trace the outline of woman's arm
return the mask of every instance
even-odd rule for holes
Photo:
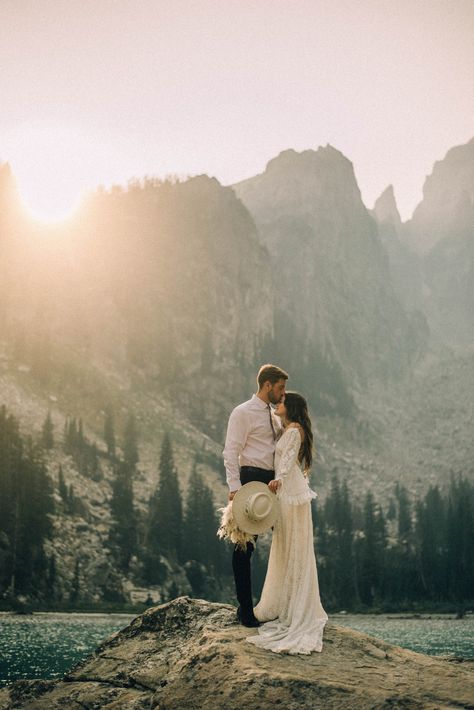
[[[269,483],[269,487],[274,493],[278,490],[281,484],[281,482],[288,474],[297,460],[302,440],[300,432],[298,427],[289,427],[285,433],[287,440],[279,461],[278,466],[275,472],[275,480]]]

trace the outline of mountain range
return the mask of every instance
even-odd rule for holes
[[[214,489],[216,504],[226,498],[220,453],[230,410],[254,391],[255,374],[261,364],[271,360],[290,372],[290,386],[306,393],[318,428],[315,484],[323,496],[333,474],[352,480],[360,492],[372,487],[387,499],[395,481],[403,480],[415,493],[456,473],[472,476],[472,405],[469,393],[474,371],[474,140],[450,150],[426,180],[423,199],[408,222],[401,222],[392,186],[386,189],[370,210],[364,205],[351,162],[331,145],[299,153],[289,149],[270,161],[263,173],[228,188],[204,175],[181,181],[147,179],[89,193],[75,219],[53,228],[33,222],[24,214],[9,165],[0,165],[0,402],[18,417],[25,432],[36,436],[50,410],[57,440],[68,416],[82,418],[87,436],[101,449],[104,411],[113,410],[119,429],[133,412],[139,428],[140,475],[134,486],[137,505],[143,505],[156,485],[157,464],[163,431],[171,432],[183,489],[198,452],[201,470]],[[87,481],[57,446],[48,456],[50,475],[57,483],[58,463],[83,500],[81,522],[55,520],[74,548],[78,523],[86,526],[91,551],[98,556],[109,525],[110,471],[100,483]]]

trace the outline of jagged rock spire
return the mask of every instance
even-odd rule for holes
[[[376,201],[374,205],[373,212],[378,222],[383,223],[389,223],[395,226],[399,226],[401,223],[401,219],[395,197],[393,185],[389,185],[382,193]]]

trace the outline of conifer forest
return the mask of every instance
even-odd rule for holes
[[[133,417],[128,418],[119,457],[112,412],[106,411],[103,442],[98,445],[87,440],[80,420],[68,419],[63,432],[58,436],[48,415],[37,440],[22,435],[19,421],[2,406],[0,414],[0,595],[3,600],[26,594],[40,607],[80,608],[82,593],[78,559],[68,597],[62,599],[56,585],[56,557],[46,553],[44,543],[54,535],[50,517],[55,511],[72,518],[81,514],[81,502],[72,486],[67,486],[60,465],[53,485],[46,466],[50,449],[59,444],[88,478],[100,481],[105,461],[113,470],[108,503],[112,520],[106,545],[116,567],[142,585],[159,585],[165,580],[169,564],[181,566],[194,596],[218,600],[233,600],[229,544],[219,541],[216,535],[219,518],[213,492],[199,471],[199,456],[195,460],[185,495],[181,492],[170,434],[163,435],[157,483],[145,509],[139,509],[134,502],[133,487],[139,461],[137,428]],[[388,500],[378,500],[369,490],[362,499],[355,498],[347,481],[334,476],[326,500],[313,503],[314,534],[322,598],[329,611],[346,610],[456,609],[460,612],[474,600],[469,580],[474,579],[474,486],[463,477],[452,477],[445,489],[433,485],[424,495],[414,499],[403,485],[396,484]],[[257,594],[264,578],[269,541],[258,541],[253,564]],[[171,598],[183,592],[175,581],[170,592]],[[110,594],[108,602],[121,601]]]

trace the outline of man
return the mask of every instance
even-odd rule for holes
[[[252,398],[236,407],[230,415],[223,455],[229,489],[229,500],[232,500],[237,490],[243,485],[251,481],[260,481],[267,484],[274,479],[274,461],[275,443],[280,432],[280,424],[272,413],[271,404],[275,405],[284,400],[286,382],[289,376],[283,369],[270,364],[261,367],[257,377],[258,391]],[[237,615],[239,620],[244,626],[253,627],[260,626],[254,614],[251,586],[250,561],[254,546],[249,542],[245,551],[235,546],[232,561],[237,598],[239,605]]]

